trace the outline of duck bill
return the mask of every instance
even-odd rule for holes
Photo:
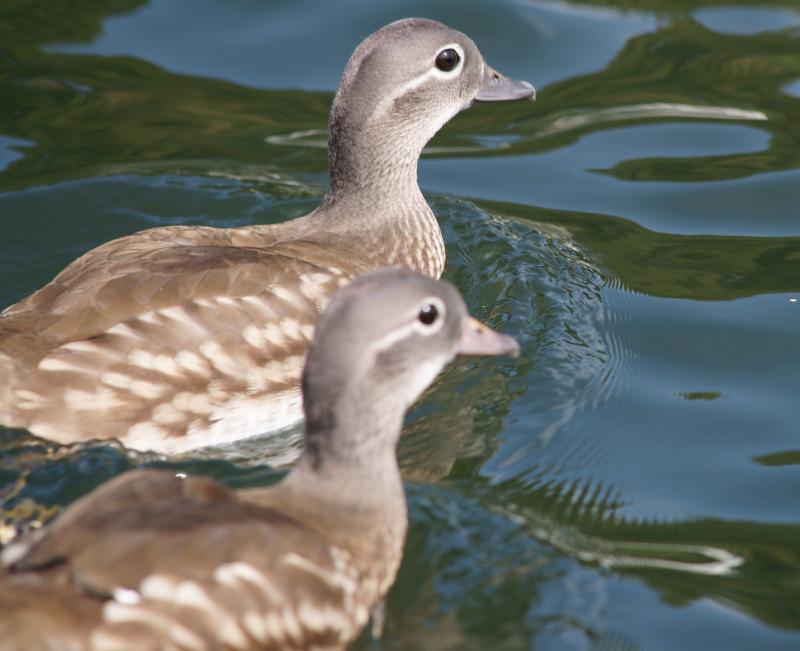
[[[528,99],[535,102],[536,96],[536,90],[529,82],[511,79],[496,71],[487,64],[485,66],[483,82],[474,100],[480,102],[509,101]]]
[[[463,322],[460,340],[456,351],[459,356],[492,356],[507,355],[516,358],[519,354],[519,346],[515,339],[507,335],[500,334],[472,317],[467,317]]]

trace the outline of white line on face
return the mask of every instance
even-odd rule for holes
[[[443,71],[437,68],[435,63],[436,57],[433,58],[431,66],[427,71],[416,77],[408,81],[399,87],[390,95],[380,102],[375,112],[376,115],[380,115],[385,111],[386,107],[391,105],[396,99],[417,88],[430,79],[435,78],[444,81],[455,78],[463,71],[465,63],[465,56],[464,51],[460,44],[456,43],[452,43],[444,46],[437,51],[437,55],[447,49],[453,49],[459,54],[459,62],[451,71]]]

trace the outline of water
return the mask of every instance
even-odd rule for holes
[[[458,284],[475,315],[519,339],[525,353],[517,360],[460,363],[450,369],[409,416],[399,453],[407,482],[412,522],[403,568],[389,599],[386,632],[379,641],[364,633],[359,649],[795,649],[800,647],[800,443],[796,394],[800,372],[800,6],[793,2],[536,2],[339,2],[208,2],[83,0],[66,4],[16,3],[0,10],[0,303],[9,304],[41,285],[84,250],[111,238],[159,224],[200,223],[222,226],[280,221],[309,211],[323,194],[326,178],[324,132],[327,110],[343,64],[361,37],[394,18],[418,14],[439,19],[472,35],[492,66],[537,85],[538,103],[480,106],[460,115],[433,141],[420,167],[420,181],[446,232],[449,260],[446,275]],[[280,476],[281,447],[254,443],[223,459],[221,450],[185,460],[128,454],[114,446],[59,447],[12,430],[0,433],[0,489],[7,519],[45,519],[98,483],[135,465],[162,465],[216,477],[236,487],[267,484]]]

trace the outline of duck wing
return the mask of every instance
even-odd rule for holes
[[[304,241],[273,244],[265,248],[233,246],[194,246],[145,249],[138,256],[127,248],[104,271],[95,264],[90,272],[63,274],[46,287],[3,314],[0,323],[0,421],[63,442],[115,437],[130,447],[172,453],[270,431],[300,419],[299,377],[317,316],[332,292],[362,270],[357,264],[342,270],[338,252],[329,246]]]

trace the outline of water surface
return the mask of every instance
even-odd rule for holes
[[[0,304],[8,305],[45,283],[73,258],[103,241],[151,226],[184,223],[224,226],[281,221],[309,211],[326,186],[325,124],[329,103],[346,59],[362,37],[390,20],[415,14],[441,20],[470,34],[495,68],[537,84],[538,103],[475,107],[457,117],[432,143],[420,167],[420,182],[443,227],[449,255],[446,276],[460,286],[474,315],[519,338],[524,352],[518,360],[463,362],[452,367],[410,414],[399,454],[407,481],[412,522],[403,568],[389,598],[386,631],[378,641],[365,632],[358,649],[795,649],[800,647],[800,430],[796,397],[800,372],[800,14],[795,3],[590,0],[583,2],[353,2],[195,2],[190,9],[176,0],[84,0],[65,4],[36,2],[0,8]],[[272,483],[299,444],[296,435],[184,460],[130,454],[110,444],[60,447],[16,431],[0,430],[0,491],[7,520],[45,520],[92,487],[132,466],[157,465],[210,475],[237,487]]]

